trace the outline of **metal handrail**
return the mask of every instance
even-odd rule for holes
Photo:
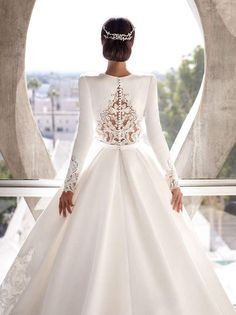
[[[64,180],[62,179],[0,179],[0,197],[7,196],[41,197],[46,196],[49,197],[56,193],[63,184]],[[184,196],[206,196],[213,195],[217,196],[222,195],[236,195],[236,179],[179,179],[179,184]]]

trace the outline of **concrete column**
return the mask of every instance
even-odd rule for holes
[[[201,20],[205,44],[205,75],[201,98],[194,108],[194,119],[189,115],[183,125],[182,134],[178,136],[183,138],[184,131],[187,131],[187,136],[182,143],[177,149],[176,143],[180,143],[180,139],[176,139],[175,149],[176,161],[176,166],[182,178],[215,178],[221,169],[231,150],[236,142],[236,133],[235,129],[236,125],[236,52],[236,2],[233,0],[220,1],[222,0],[194,0]],[[191,119],[191,126],[188,124]]]
[[[31,15],[35,0],[1,0],[0,5],[0,131],[1,135],[0,140],[0,150],[11,173],[15,179],[25,179],[54,178],[55,172],[49,155],[42,139],[38,126],[34,119],[27,95],[27,86],[25,74],[25,54],[26,36]],[[26,201],[32,211],[34,207],[39,198],[27,198]]]

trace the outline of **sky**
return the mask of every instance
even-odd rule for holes
[[[105,72],[107,67],[107,60],[103,57],[100,36],[101,28],[104,22],[111,17],[126,17],[135,25],[135,39],[131,56],[126,62],[127,69],[131,72],[140,71],[148,72],[153,71],[164,73],[172,67],[177,68],[183,57],[191,53],[198,44],[204,47],[203,37],[197,21],[189,5],[187,0],[148,0],[144,1],[126,0],[120,0],[116,2],[109,0],[102,0],[98,1],[92,0],[81,1],[77,0],[37,0],[32,13],[27,36],[26,47],[26,57],[25,64],[27,72],[31,71],[88,72]]]

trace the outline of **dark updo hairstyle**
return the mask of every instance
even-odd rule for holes
[[[103,47],[103,55],[106,59],[114,61],[124,61],[128,60],[130,56],[132,51],[132,47],[134,40],[135,35],[135,31],[133,31],[131,39],[122,41],[122,40],[113,39],[103,37],[107,34],[106,33],[102,26],[101,35],[101,39]],[[112,33],[127,34],[133,30],[134,28],[133,24],[127,19],[125,18],[119,17],[121,18],[111,18],[106,21],[103,25],[103,27],[104,25],[106,30]]]

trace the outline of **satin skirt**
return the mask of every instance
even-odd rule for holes
[[[193,228],[192,223],[184,207],[182,212],[176,212],[171,205],[171,193],[157,161],[145,145],[138,143],[121,146],[100,143],[96,152],[81,174],[73,198],[74,205],[72,214],[68,213],[66,218],[59,215],[59,200],[63,187],[60,188],[39,218],[23,245],[0,287],[0,315],[24,315],[234,315],[235,311],[218,279],[210,261]]]

